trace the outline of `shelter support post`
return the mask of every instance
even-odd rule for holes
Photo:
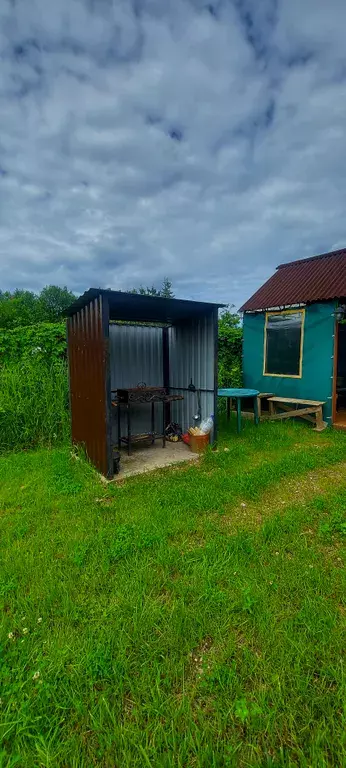
[[[213,311],[214,327],[214,424],[213,435],[212,439],[213,443],[217,443],[218,433],[218,309],[216,306]]]
[[[162,330],[162,349],[163,371],[163,385],[165,389],[169,392],[170,382],[170,376],[169,372],[170,368],[169,347],[169,334],[168,327],[164,327]],[[163,415],[163,432],[165,432],[165,428],[167,427],[171,420],[171,406],[169,402],[164,404]]]

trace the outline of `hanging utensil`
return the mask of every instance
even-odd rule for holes
[[[188,387],[188,390],[197,394],[197,411],[195,415],[193,417],[194,421],[200,421],[201,419],[201,399],[200,390],[196,390],[196,389],[191,377],[190,383]]]

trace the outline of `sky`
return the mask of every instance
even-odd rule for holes
[[[238,307],[271,275],[277,264],[346,246],[346,48],[345,44],[346,2],[340,0],[189,0],[0,0],[0,290],[23,288],[37,291],[48,284],[66,285],[78,294],[92,286],[125,290],[141,284],[159,285],[165,275],[171,278],[176,297],[231,303]]]

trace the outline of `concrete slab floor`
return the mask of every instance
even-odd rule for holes
[[[199,455],[191,452],[190,448],[182,442],[173,443],[167,440],[165,449],[162,446],[162,442],[158,441],[153,445],[136,443],[132,447],[131,455],[128,456],[126,448],[121,450],[120,469],[119,474],[114,476],[114,480],[120,480],[146,472],[163,468],[185,462],[198,460]]]

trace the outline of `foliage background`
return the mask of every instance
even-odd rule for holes
[[[52,363],[66,358],[66,325],[64,321],[56,323],[40,323],[24,327],[17,327],[12,330],[0,330],[0,365],[6,363],[17,362],[24,359],[28,362],[35,358],[48,363]]]
[[[242,345],[243,331],[240,316],[236,313],[232,312],[233,306],[222,311],[219,318],[218,347],[219,371],[219,388],[242,387]]]
[[[65,287],[51,285],[45,287],[38,295],[30,291],[20,290],[16,289],[13,293],[0,291],[0,329],[6,330],[33,325],[41,322],[52,323],[59,321],[62,317],[64,311],[75,300],[75,295]]]
[[[69,435],[68,382],[66,361],[61,360],[48,361],[37,355],[31,358],[27,355],[19,361],[14,361],[0,366],[0,452],[15,449],[21,450],[39,446],[58,444],[67,440]]]

